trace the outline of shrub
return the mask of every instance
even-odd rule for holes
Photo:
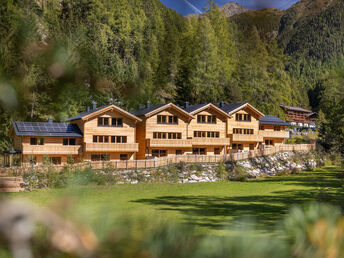
[[[222,162],[220,162],[215,169],[217,178],[221,179],[219,180],[224,180],[228,179],[228,175],[225,164]]]
[[[291,174],[297,174],[301,172],[301,169],[296,167],[294,167],[293,169],[292,167]]]
[[[293,172],[290,170],[281,170],[283,171],[278,171],[277,174],[277,176],[283,176],[291,174]]]
[[[242,182],[247,181],[248,177],[248,175],[243,167],[238,165],[234,165],[229,177],[230,180],[233,181],[240,181]]]

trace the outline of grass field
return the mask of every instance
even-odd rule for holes
[[[115,216],[139,218],[143,216],[150,218],[154,221],[166,220],[172,222],[193,224],[199,232],[207,234],[223,234],[225,228],[237,225],[250,225],[254,220],[259,234],[269,234],[274,231],[276,224],[292,205],[318,201],[330,202],[339,205],[343,203],[344,198],[341,178],[341,170],[337,167],[325,167],[312,172],[303,172],[297,175],[280,176],[242,182],[228,182],[185,184],[170,184],[164,183],[129,185],[101,186],[72,186],[66,189],[57,189],[18,193],[8,195],[14,198],[24,197],[36,203],[66,210],[73,216],[94,228],[96,232],[107,226],[106,222]]]

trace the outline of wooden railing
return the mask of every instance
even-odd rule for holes
[[[263,140],[263,136],[259,135],[250,135],[246,134],[248,135],[238,134],[233,134],[233,136],[232,141],[235,142],[262,142]]]
[[[259,135],[260,135],[267,138],[289,138],[290,136],[290,132],[288,131],[283,131],[285,130],[279,131],[270,131],[261,130],[259,131]]]
[[[193,138],[192,141],[192,145],[205,146],[216,146],[214,145],[222,146],[226,146],[230,145],[230,139],[228,138]]]
[[[192,144],[191,140],[187,139],[147,139],[147,146],[150,147],[188,147],[192,148]]]
[[[271,155],[279,152],[306,151],[315,150],[315,144],[302,144],[298,145],[282,145],[264,149],[238,153],[233,153],[225,155],[185,155],[152,159],[148,160],[109,161],[105,162],[89,162],[74,164],[73,169],[83,169],[87,168],[100,169],[108,168],[119,169],[136,169],[155,168],[170,165],[168,164],[189,163],[211,163],[235,161],[258,157]],[[0,168],[0,175],[7,175],[11,172],[18,175],[31,171],[40,166],[34,167],[24,167]],[[55,169],[62,169],[63,165],[57,165]]]
[[[86,152],[138,152],[139,148],[139,144],[137,143],[85,143],[84,147]]]
[[[50,145],[23,145],[23,147],[22,151],[24,155],[45,155],[51,154],[72,155],[78,155],[81,150],[81,145],[52,145],[48,144]]]

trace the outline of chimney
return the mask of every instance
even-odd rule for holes
[[[90,107],[88,105],[87,107],[87,112],[91,111],[90,110]]]
[[[53,123],[53,120],[51,116],[48,120],[48,123]]]
[[[225,104],[224,105],[224,101],[221,101],[220,104],[220,108],[223,108]]]
[[[93,110],[97,108],[97,103],[94,101],[92,101]]]
[[[148,99],[147,104],[147,108],[150,108],[151,104],[151,103]]]
[[[189,102],[185,102],[185,108],[188,108],[189,106]]]

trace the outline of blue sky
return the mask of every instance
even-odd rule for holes
[[[283,9],[287,9],[299,0],[214,0],[215,3],[219,5],[223,5],[228,2],[234,1],[240,4],[246,8],[253,9],[274,8]],[[181,14],[184,15],[203,12],[205,7],[207,6],[208,0],[159,0],[168,7],[174,9]]]

